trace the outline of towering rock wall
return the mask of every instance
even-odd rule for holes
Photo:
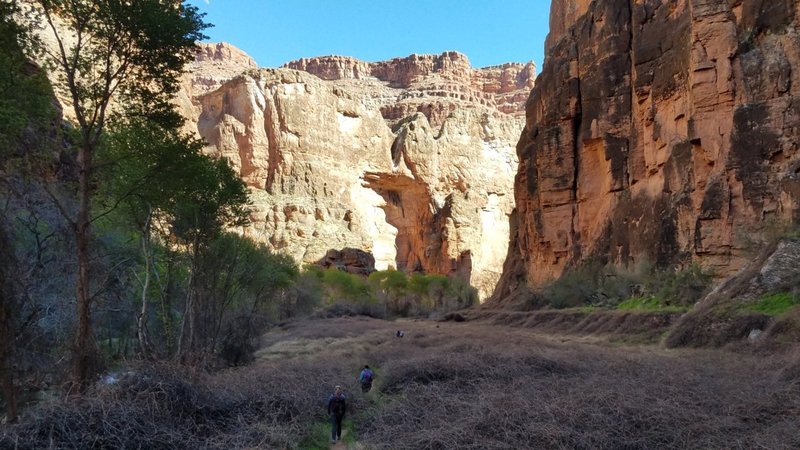
[[[251,228],[246,232],[256,239],[267,242],[272,248],[288,252],[299,261],[315,261],[323,257],[328,250],[352,247],[373,251],[379,261],[392,260],[393,230],[386,223],[379,195],[362,185],[360,178],[363,172],[390,170],[389,151],[393,137],[378,111],[368,109],[345,93],[311,75],[296,71],[262,69],[239,76],[219,89],[200,98],[201,113],[197,126],[198,133],[212,145],[207,151],[226,156],[250,188],[254,205]]]
[[[213,91],[192,97],[192,106],[197,112],[197,131],[209,144],[208,151],[228,158],[250,188],[255,207],[247,234],[295,257],[298,261],[313,262],[322,259],[331,251],[354,247],[374,254],[376,267],[457,275],[471,282],[484,298],[492,292],[499,278],[508,243],[508,216],[513,208],[513,177],[517,161],[513,146],[522,128],[521,117],[501,112],[491,96],[513,95],[530,82],[522,64],[488,68],[475,75],[462,55],[449,53],[438,56],[412,56],[408,60],[421,62],[417,68],[411,62],[365,63],[350,58],[332,57],[304,61],[305,67],[327,79],[287,68],[247,70]],[[437,108],[418,110],[416,106],[404,109],[412,114],[398,119],[394,108],[407,97],[436,104],[447,114],[429,114]],[[452,82],[440,86],[442,96],[412,95],[397,79],[415,86],[439,84],[442,70]],[[209,70],[200,60],[193,72],[203,74]],[[387,82],[372,76],[377,65]],[[472,87],[477,79],[481,88]]]
[[[554,0],[544,68],[528,101],[526,126],[517,148],[520,162],[515,183],[516,210],[512,222],[512,241],[496,300],[508,299],[521,289],[558,276],[567,268],[591,258],[623,266],[645,261],[666,265],[695,260],[725,276],[743,265],[747,245],[760,237],[769,224],[800,221],[800,18],[800,3],[792,0],[636,0],[631,2]]]

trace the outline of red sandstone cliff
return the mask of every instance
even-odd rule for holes
[[[800,3],[792,0],[638,0],[630,2],[554,0],[544,68],[527,102],[527,124],[517,147],[520,162],[515,183],[516,211],[512,219],[512,237],[502,279],[493,298],[502,302],[592,257],[618,266],[647,261],[666,266],[695,260],[725,276],[744,265],[746,244],[759,240],[771,223],[800,222]]]

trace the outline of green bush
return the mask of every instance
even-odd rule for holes
[[[597,306],[609,306],[614,305],[631,296],[630,286],[638,283],[638,279],[630,274],[614,267],[606,267],[595,261],[590,261],[568,272],[561,277],[544,286],[541,291],[541,297],[546,304],[537,306],[549,306],[557,309],[572,308],[588,305]]]
[[[682,270],[658,269],[648,264],[643,264],[631,270],[610,266],[604,266],[596,262],[588,262],[542,287],[533,307],[547,306],[558,309],[582,307],[588,305],[598,307],[617,307],[629,301],[628,305],[645,304],[647,298],[659,299],[659,309],[670,308],[682,310],[698,301],[708,290],[713,277],[711,272],[694,263]]]
[[[781,293],[777,293],[760,297],[754,304],[748,306],[747,309],[773,316],[782,314],[800,303],[798,296],[785,292]]]
[[[280,317],[282,320],[290,317],[294,315],[301,315],[311,313],[316,308],[323,303],[324,291],[323,287],[322,270],[310,270],[306,267],[295,279],[294,283],[291,287],[282,307]]]
[[[325,270],[322,274],[322,277],[327,303],[333,303],[337,301],[344,301],[362,304],[367,303],[372,303],[374,300],[369,286],[363,277],[333,268]]]
[[[661,271],[654,273],[649,281],[650,289],[654,292],[656,296],[663,300],[664,304],[670,306],[691,306],[702,298],[709,290],[713,276],[713,272],[703,269],[699,264],[693,263],[686,268],[678,271]]]
[[[408,276],[404,272],[395,270],[375,271],[366,278],[335,269],[325,269],[306,267],[306,272],[311,279],[318,279],[326,304],[342,303],[360,306],[376,306],[383,312],[377,313],[382,316],[398,316],[402,317],[426,315],[435,312],[446,312],[470,306],[476,303],[478,299],[477,290],[462,280],[441,275],[415,273]]]

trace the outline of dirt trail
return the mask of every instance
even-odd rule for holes
[[[347,429],[343,429],[342,432],[342,440],[337,441],[337,443],[329,445],[330,450],[361,450],[365,447],[360,443],[355,441],[349,443],[345,443],[344,440],[349,433]]]
[[[345,450],[347,449],[347,445],[342,441],[344,440],[340,440],[335,443],[336,444],[332,444],[328,447],[333,450]],[[342,430],[342,439],[344,439],[347,435],[348,434],[347,430]]]

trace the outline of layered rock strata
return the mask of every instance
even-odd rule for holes
[[[513,217],[512,238],[503,279],[494,297],[501,300],[554,277],[590,258],[613,264],[628,265],[646,261],[665,266],[696,260],[725,277],[745,263],[749,245],[760,240],[770,225],[800,221],[800,26],[800,4],[791,0],[655,0],[627,2],[554,0],[546,52],[546,63],[527,104],[526,126],[517,148],[520,162],[515,183],[516,211]]]
[[[208,151],[226,157],[250,187],[254,204],[252,224],[245,233],[304,262],[329,261],[334,255],[330,250],[353,248],[373,253],[375,267],[458,275],[470,281],[485,296],[494,290],[508,243],[508,215],[513,207],[512,188],[516,160],[512,145],[523,125],[512,116],[480,105],[455,109],[439,126],[433,126],[424,114],[418,113],[394,124],[394,133],[375,102],[366,101],[364,91],[347,90],[341,82],[323,80],[308,73],[287,69],[251,70],[223,84],[219,89],[194,99],[200,111],[196,129],[209,144]]]
[[[227,43],[199,43],[195,60],[187,66],[181,81],[181,88],[176,97],[176,104],[181,113],[187,120],[186,131],[194,134],[200,113],[200,105],[196,98],[202,95],[216,90],[226,82],[248,70],[256,69],[258,67],[255,61],[242,50]]]
[[[524,104],[535,78],[535,65],[531,62],[526,64],[512,63],[473,70],[466,55],[456,52],[446,52],[439,55],[416,55],[373,63],[364,62],[351,57],[331,56],[301,59],[287,63],[285,67],[306,71],[326,80],[334,81],[356,92],[360,92],[365,100],[379,107],[384,117],[393,123],[417,112],[423,113],[434,126],[440,126],[450,112],[463,108],[474,108],[477,104],[486,107],[487,112],[494,114],[498,112],[520,116],[524,114]]]

